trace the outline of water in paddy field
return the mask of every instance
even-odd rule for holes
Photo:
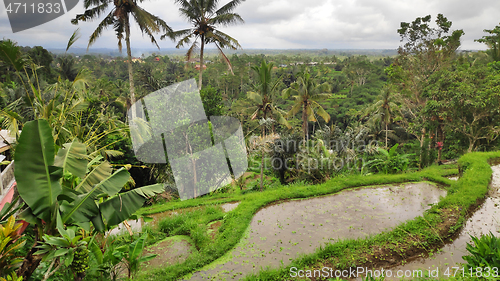
[[[456,239],[428,257],[415,259],[404,265],[391,269],[394,273],[398,270],[413,272],[422,269],[426,272],[437,270],[441,275],[449,269],[449,272],[452,276],[455,271],[452,267],[457,267],[462,268],[461,263],[465,263],[461,256],[467,255],[466,246],[467,243],[473,244],[469,235],[478,237],[484,234],[492,233],[496,236],[499,236],[500,224],[500,169],[500,165],[492,166],[493,174],[490,186],[489,196],[481,206],[474,213],[467,221],[464,227]],[[386,280],[399,280],[399,278],[386,278]],[[460,270],[457,274],[461,274]]]
[[[403,222],[419,216],[434,203],[439,201],[440,196],[445,196],[447,192],[427,183],[411,183],[398,186],[388,186],[373,188],[364,188],[343,191],[337,194],[309,199],[290,201],[266,207],[257,212],[251,222],[247,234],[230,254],[230,258],[221,264],[208,267],[192,274],[191,280],[224,279],[239,279],[251,272],[256,273],[262,268],[269,266],[276,267],[289,264],[291,260],[296,258],[301,254],[313,253],[318,247],[332,240],[363,237],[381,232],[394,227]]]

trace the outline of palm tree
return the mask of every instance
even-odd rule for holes
[[[122,45],[123,33],[125,33],[125,38],[128,60],[129,83],[131,104],[135,104],[135,91],[133,79],[132,64],[132,59],[130,43],[130,25],[129,16],[132,15],[142,32],[148,36],[155,45],[160,49],[152,33],[164,32],[167,34],[173,32],[171,28],[161,19],[156,16],[149,13],[137,5],[138,0],[84,0],[84,8],[87,10],[82,14],[78,14],[75,19],[70,21],[74,24],[78,24],[79,21],[87,21],[96,19],[107,10],[109,6],[113,7],[106,17],[100,22],[98,26],[89,38],[88,49],[102,34],[103,30],[110,26],[112,26],[117,35],[119,51],[122,51]],[[138,1],[143,3],[143,0]]]
[[[66,79],[73,82],[78,74],[78,70],[75,65],[75,58],[70,55],[66,55],[65,53],[65,55],[57,57],[56,61],[57,61],[59,67],[58,67],[57,71],[61,76],[62,79]]]
[[[317,122],[316,114],[320,116],[328,123],[330,119],[330,116],[318,102],[331,96],[331,94],[325,93],[330,91],[330,85],[327,83],[319,84],[312,78],[310,73],[306,71],[300,75],[296,81],[291,84],[289,88],[282,90],[283,98],[286,99],[291,96],[295,99],[295,103],[291,110],[288,112],[287,116],[290,117],[295,115],[302,110],[302,128],[304,136],[304,140],[306,140],[308,133],[308,121]]]
[[[187,44],[192,44],[188,50],[186,56],[188,61],[192,58],[193,52],[198,46],[198,37],[200,40],[200,56],[199,91],[202,86],[203,59],[205,44],[214,43],[218,49],[225,62],[227,63],[230,70],[232,73],[232,68],[228,58],[224,54],[222,49],[227,48],[235,50],[241,47],[237,40],[215,28],[219,25],[226,26],[240,22],[244,22],[240,15],[232,12],[239,4],[246,0],[233,0],[217,10],[218,0],[174,0],[181,6],[180,11],[181,15],[194,25],[192,28],[177,31],[172,33],[168,32],[161,37],[161,39],[168,37],[174,40],[181,38],[175,48],[183,47]]]
[[[279,123],[291,129],[291,127],[283,116],[282,110],[276,107],[273,102],[275,90],[281,82],[281,79],[272,80],[271,71],[273,67],[273,63],[266,64],[265,60],[262,60],[260,67],[254,66],[251,68],[258,74],[258,82],[255,88],[255,91],[249,91],[247,94],[247,98],[254,103],[249,109],[253,111],[251,116],[251,120],[257,119],[259,112],[264,120],[270,117]],[[262,135],[264,138],[265,132],[265,126],[262,126]]]
[[[398,105],[393,101],[393,97],[389,87],[384,87],[380,96],[379,97],[378,101],[373,104],[366,109],[363,116],[366,117],[370,116],[368,120],[369,123],[383,122],[385,126],[385,148],[388,149],[388,126],[396,116],[401,115],[399,109]]]

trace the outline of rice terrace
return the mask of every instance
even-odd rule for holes
[[[419,0],[412,4],[399,1],[184,0],[162,1],[110,0],[23,1],[5,0],[1,14],[0,75],[0,281],[133,280],[356,280],[500,280],[500,44],[499,1],[485,0],[459,11],[460,4]]]

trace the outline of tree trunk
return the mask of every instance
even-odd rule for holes
[[[471,153],[473,151],[476,140],[477,139],[469,139],[469,144],[468,153]]]
[[[425,135],[426,131],[424,127],[422,130],[420,142],[420,149],[421,153],[420,154],[419,165],[419,169],[422,169],[422,158],[423,160],[422,154],[422,150],[424,143],[425,139]]]
[[[198,87],[199,91],[201,91],[202,85],[202,79],[203,67],[203,63],[204,45],[204,35],[201,35],[201,40],[200,57],[200,62],[199,79],[199,83]]]
[[[385,126],[385,146],[387,150],[388,147],[388,125],[386,121]]]
[[[261,164],[260,179],[260,190],[262,193],[263,189],[263,178],[264,162],[264,156],[265,150],[263,147],[262,154]]]
[[[35,242],[31,249],[28,253],[27,255],[24,259],[23,263],[17,272],[17,275],[23,277],[23,280],[29,280],[29,279],[40,263],[41,261],[41,257],[32,255],[38,250],[36,247],[38,243],[39,234],[37,229],[35,232]]]
[[[445,137],[441,122],[439,122],[437,130],[438,137],[439,143],[440,141],[442,145],[444,145],[444,141]],[[442,153],[442,148],[444,147],[440,146],[442,147],[438,147],[438,160],[437,158],[438,163],[441,163]]]
[[[308,128],[307,117],[306,106],[305,102],[303,106],[302,119],[303,123],[302,127],[304,135],[304,142],[306,141],[308,133]]]
[[[136,100],[135,95],[135,91],[133,75],[132,60],[130,41],[130,28],[129,17],[128,12],[124,18],[125,31],[126,35],[125,39],[127,51],[128,61],[129,86],[130,92],[131,109],[132,113],[132,118],[133,120],[136,116],[135,105]]]

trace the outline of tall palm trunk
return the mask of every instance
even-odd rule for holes
[[[387,150],[388,146],[388,124],[389,123],[385,122],[385,147]]]
[[[263,190],[263,178],[264,164],[265,148],[263,148],[262,151],[261,167],[260,176],[260,192],[264,191]]]
[[[129,86],[130,94],[130,99],[132,107],[134,107],[136,101],[135,96],[135,90],[133,78],[132,57],[131,53],[130,38],[130,25],[128,12],[124,17],[124,21],[126,37],[125,39],[127,51],[128,61]],[[134,119],[136,115],[135,108],[132,108],[132,119]]]
[[[199,91],[201,91],[202,85],[202,80],[203,66],[204,60],[203,62],[204,48],[204,35],[201,35],[201,43],[200,54],[200,58],[199,83],[198,87]]]
[[[264,164],[265,148],[261,148],[263,149],[262,152],[261,166],[260,177],[260,190],[262,193],[263,189],[263,178]],[[262,127],[262,138],[264,141],[266,134],[266,124],[264,123]],[[264,109],[264,114],[263,116],[265,121],[266,119],[266,112]]]
[[[304,142],[305,142],[308,136],[308,132],[307,115],[307,105],[305,102],[303,105],[302,119],[303,123],[302,127],[304,135]]]

